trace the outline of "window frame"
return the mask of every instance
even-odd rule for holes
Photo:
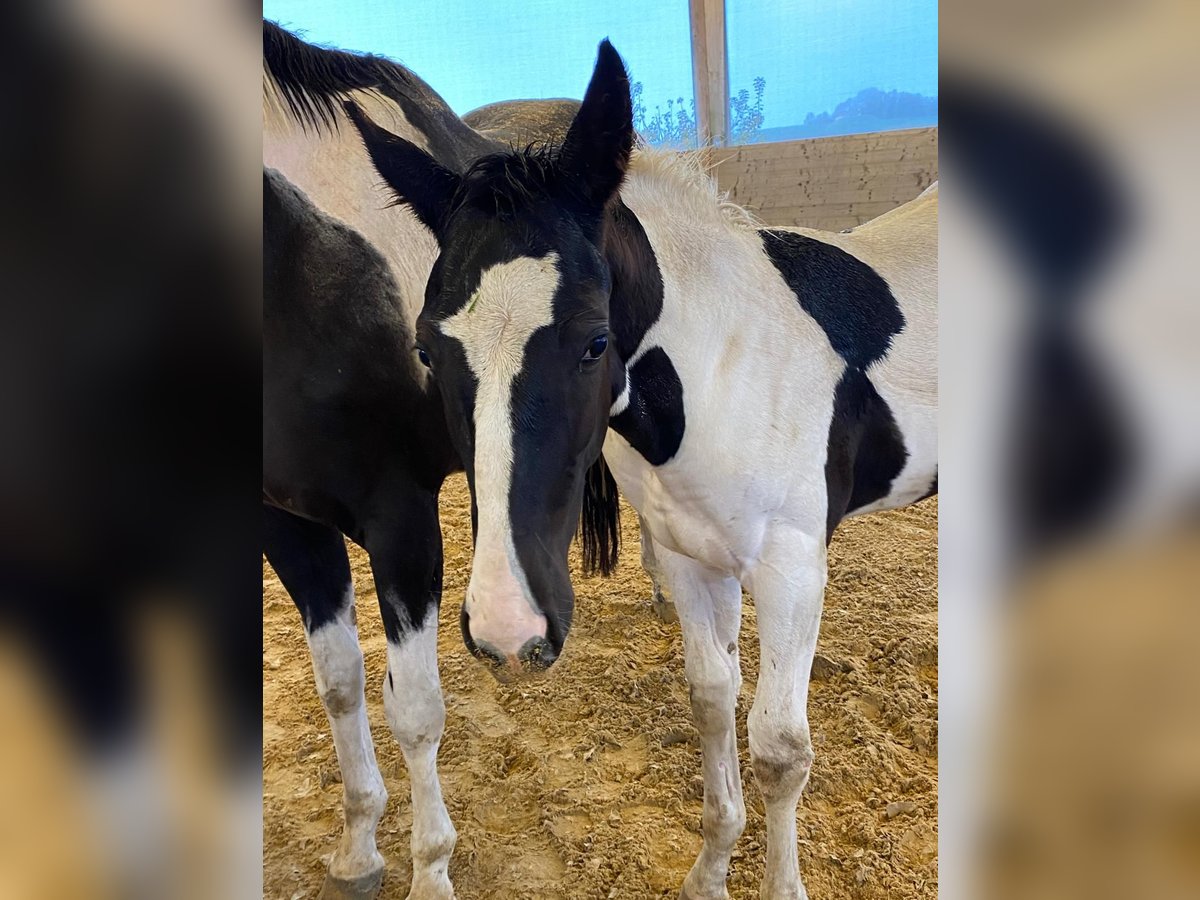
[[[729,142],[728,125],[729,103],[728,56],[725,0],[689,0],[689,10],[694,98],[696,111],[697,141],[699,145],[727,146]]]
[[[730,105],[728,53],[725,0],[689,0],[689,5],[692,63],[698,146],[730,147],[742,145],[731,145],[729,133],[729,109]],[[814,137],[795,140],[819,140],[824,138]]]

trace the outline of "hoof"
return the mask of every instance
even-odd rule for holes
[[[375,872],[349,880],[337,878],[328,873],[318,896],[318,900],[373,900],[378,895],[382,883],[384,870],[382,868]]]
[[[731,900],[727,890],[723,891],[719,894],[709,894],[701,895],[690,892],[686,885],[681,890],[679,896],[679,900]]]
[[[652,609],[657,618],[663,622],[669,624],[678,622],[678,616],[673,602],[665,598],[662,593],[656,591],[651,600]]]
[[[406,900],[455,900],[454,890],[448,878],[443,878],[438,880],[427,879],[414,881],[411,889]]]
[[[712,893],[700,892],[693,888],[689,888],[686,878],[679,894],[679,900],[730,900],[727,889],[723,884],[717,893]]]
[[[780,888],[772,886],[764,882],[761,891],[761,900],[808,900],[808,895],[802,883],[797,883]]]

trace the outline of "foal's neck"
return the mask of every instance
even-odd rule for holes
[[[664,293],[661,274],[653,249],[639,220],[618,198],[608,209],[602,249],[608,263],[611,277],[610,326],[618,353],[625,363],[636,352],[646,333],[662,313]]]
[[[610,323],[621,358],[627,362],[637,352],[648,330],[656,324],[674,334],[706,334],[755,328],[772,317],[755,314],[762,298],[756,296],[755,257],[761,255],[761,239],[747,215],[723,203],[706,177],[675,160],[651,151],[636,155],[620,196],[608,209],[602,249],[612,275]]]

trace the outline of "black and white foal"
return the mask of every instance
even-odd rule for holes
[[[738,645],[742,585],[755,596],[762,663],[749,722],[750,755],[767,807],[768,851],[763,897],[803,898],[796,848],[796,807],[813,759],[806,709],[808,678],[820,621],[829,535],[844,515],[912,503],[936,485],[936,190],[848,234],[758,229],[719,201],[710,182],[673,157],[634,150],[629,83],[620,56],[605,42],[583,103],[560,149],[487,156],[459,176],[441,167],[421,149],[382,130],[355,108],[348,109],[381,175],[437,237],[440,247],[417,326],[418,353],[439,385],[452,438],[466,465],[477,513],[476,551],[463,621],[467,636],[502,668],[515,671],[532,652],[549,660],[559,651],[570,619],[543,615],[570,595],[566,550],[585,488],[585,472],[601,451],[648,530],[660,576],[665,578],[681,618],[694,716],[702,739],[704,781],[703,850],[682,886],[686,898],[724,897],[728,862],[745,820],[734,720],[740,677]]]

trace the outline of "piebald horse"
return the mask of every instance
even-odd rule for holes
[[[738,644],[742,587],[756,599],[761,664],[749,724],[750,759],[766,804],[767,852],[763,897],[804,898],[796,846],[796,807],[814,759],[807,716],[807,688],[826,584],[826,545],[836,525],[848,515],[909,504],[936,490],[936,369],[937,190],[845,234],[758,227],[718,198],[711,182],[674,157],[635,148],[629,81],[620,55],[604,41],[587,93],[560,148],[490,154],[458,175],[404,137],[389,133],[353,102],[346,106],[382,178],[436,238],[439,250],[418,321],[414,352],[439,386],[451,437],[466,467],[477,519],[473,564],[462,616],[468,642],[507,677],[554,660],[570,625],[567,550],[591,467],[601,453],[642,520],[682,624],[686,673],[703,753],[703,849],[681,887],[684,898],[725,897],[729,859],[745,818],[733,712],[741,679]]]
[[[454,171],[531,133],[554,137],[578,107],[577,101],[511,102],[479,111],[488,134],[468,128],[415,74],[387,60],[314,47],[264,21],[264,190],[263,483],[265,553],[302,615],[321,701],[328,715],[344,786],[344,831],[329,866],[322,897],[371,897],[378,891],[385,865],[374,836],[388,797],[375,757],[364,700],[365,670],[357,636],[353,588],[343,534],[370,554],[387,642],[388,669],[384,684],[384,711],[409,767],[413,805],[413,899],[452,897],[447,869],[456,837],[442,798],[435,762],[446,716],[436,661],[436,629],[443,563],[436,497],[446,475],[463,468],[446,429],[438,387],[411,353],[415,320],[438,245],[410,211],[388,206],[362,142],[343,117],[340,101],[350,97]],[[600,535],[588,523],[615,521],[616,490],[593,497],[610,510],[584,517],[585,560],[606,571],[615,559],[611,528]],[[599,468],[593,482],[603,489],[612,477]]]

